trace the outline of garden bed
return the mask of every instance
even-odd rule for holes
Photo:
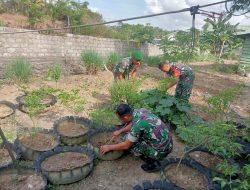
[[[220,171],[215,167],[219,164],[223,163],[223,159],[215,155],[210,154],[206,152],[199,151],[195,151],[190,153],[189,154],[190,157],[204,166],[212,170],[213,171],[220,172],[220,173],[223,171]]]
[[[44,190],[46,187],[47,183],[45,179],[40,175],[42,174],[37,173],[35,170],[26,168],[21,168],[19,173],[18,174],[17,170],[12,167],[8,167],[0,169],[0,178],[1,190],[26,190],[30,189],[35,190]]]
[[[91,148],[93,148],[98,158],[102,160],[113,160],[117,159],[121,157],[124,151],[112,151],[105,153],[107,154],[102,155],[99,151],[100,146],[104,145],[117,144],[123,141],[121,137],[119,137],[112,139],[112,134],[114,130],[112,129],[105,131],[97,131],[90,135],[89,144]]]
[[[90,173],[93,168],[93,156],[94,156],[92,151],[88,149],[79,147],[71,147],[58,147],[53,151],[49,151],[42,154],[36,162],[36,168],[40,171],[42,171],[49,180],[51,182],[55,184],[67,184],[75,182],[80,180],[86,177]]]
[[[15,142],[16,144],[20,149],[22,153],[23,158],[29,160],[34,160],[38,158],[42,153],[53,149],[59,145],[60,143],[59,139],[49,130],[41,130],[34,133],[26,134],[19,137]]]
[[[6,147],[2,144],[0,146],[0,167],[5,167],[11,164],[12,164],[12,160]],[[15,159],[19,159],[21,155],[20,156],[20,151],[16,148],[18,147],[15,147],[11,144],[9,142],[9,145],[11,148],[13,155]]]
[[[15,105],[10,102],[6,101],[0,101],[0,119],[3,119],[12,115],[15,113]]]
[[[86,142],[87,140],[87,135],[89,130],[90,122],[89,120],[81,117],[73,116],[69,116],[61,118],[54,123],[54,131],[60,136],[61,140],[61,142],[65,144],[72,145],[82,144]]]

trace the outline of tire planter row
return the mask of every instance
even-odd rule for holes
[[[179,164],[179,163],[194,169],[198,171],[199,172],[204,175],[207,180],[208,184],[208,189],[211,190],[220,190],[220,186],[216,183],[213,180],[213,176],[211,171],[199,163],[191,159],[185,158],[186,159],[174,158],[170,158],[165,160],[164,160],[162,164],[163,165],[163,169],[164,171],[166,167],[172,164]]]
[[[0,101],[0,105],[4,105],[8,107],[13,111],[5,116],[0,116],[0,118],[1,120],[9,117],[15,114],[16,106],[12,103],[8,101]]]
[[[31,160],[33,161],[37,159],[41,154],[47,151],[52,150],[58,146],[60,145],[60,140],[58,136],[53,134],[53,131],[51,130],[43,129],[39,129],[38,133],[49,134],[53,135],[54,139],[56,143],[53,147],[47,150],[44,150],[44,151],[32,149],[31,147],[28,147],[23,144],[22,143],[19,138],[19,137],[15,140],[14,144],[20,151],[23,159],[27,160]],[[28,132],[29,129],[25,128],[26,129],[21,129]]]
[[[59,119],[54,122],[53,127],[54,133],[59,136],[62,143],[68,145],[77,145],[82,144],[87,142],[88,137],[88,133],[90,129],[91,123],[92,122],[88,119],[82,117],[74,116],[67,116]],[[81,134],[74,136],[68,136],[60,133],[58,129],[61,125],[65,123],[65,122],[72,123],[81,124],[79,125],[84,125],[88,130],[85,134]]]
[[[99,153],[99,147],[94,146],[93,143],[93,138],[97,135],[104,133],[111,133],[118,129],[116,128],[100,128],[93,131],[91,131],[88,138],[88,148],[92,149],[95,153],[98,159],[102,160],[107,161],[115,160],[121,157],[124,153],[124,151],[111,151],[103,155]],[[112,137],[111,135],[110,138]]]
[[[43,173],[51,183],[56,184],[68,184],[76,182],[88,176],[93,169],[93,164],[94,154],[92,150],[85,148],[74,146],[76,147],[65,146],[67,147],[58,147],[52,151],[48,151],[42,154],[35,162],[35,167],[38,171]],[[43,162],[44,161],[48,158],[55,155],[62,153],[66,153],[67,152],[74,152],[81,153],[88,156],[89,158],[89,162],[81,167],[59,171],[45,171],[41,166]]]
[[[32,186],[35,184],[31,184],[34,182],[34,179],[30,180],[28,184],[23,188],[21,189],[26,189],[41,190],[45,190],[47,186],[47,179],[39,172],[38,172],[32,168],[28,167],[25,167],[23,166],[19,168],[22,174],[25,174],[25,171],[30,172],[34,172],[38,177],[39,175],[39,177],[41,181],[41,185],[40,183],[39,187],[35,186]],[[7,173],[12,171],[15,170],[14,165],[10,165],[2,168],[0,168],[0,177],[1,179],[1,175],[7,174]],[[19,190],[19,189],[16,185],[16,183],[13,189],[12,187],[12,190]],[[3,185],[2,183],[1,185]]]
[[[25,103],[24,99],[26,95],[27,97],[27,94],[19,96],[16,99],[16,100],[18,103],[18,108],[21,112],[26,113],[30,112],[28,111],[26,105],[25,107]],[[49,97],[50,101],[48,103],[42,104],[46,107],[49,107],[54,105],[54,103],[55,105],[57,101],[57,97],[51,94],[48,94],[47,97]]]
[[[9,146],[10,146],[12,151],[15,153],[14,156],[16,160],[19,160],[21,156],[21,152],[19,148],[8,142]],[[10,162],[4,164],[0,164],[0,168],[3,168],[11,165],[12,163],[13,165],[12,160],[10,160]],[[4,143],[0,144],[0,149],[4,148],[4,144],[2,144]]]

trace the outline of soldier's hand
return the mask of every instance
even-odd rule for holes
[[[100,147],[100,150],[101,154],[104,154],[110,151],[111,151],[110,146],[108,145],[104,145]]]
[[[113,132],[113,137],[118,137],[120,135],[120,131],[117,131]]]

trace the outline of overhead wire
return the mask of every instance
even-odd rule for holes
[[[29,30],[10,32],[4,32],[0,33],[1,34],[9,34],[26,33],[33,33],[47,31],[54,31],[70,29],[77,28],[91,27],[96,26],[110,24],[117,23],[121,22],[134,20],[146,18],[158,16],[172,14],[184,12],[191,11],[189,10],[193,7],[189,8],[186,8],[174,11],[171,11],[154,14],[147,15],[135,17],[128,18],[115,20],[111,21],[104,22],[91,24],[80,25],[70,26],[59,28],[51,28],[35,30]],[[219,4],[226,3],[227,1],[219,1],[221,2],[217,2],[209,4],[199,6],[199,8],[202,8],[212,6]],[[233,0],[228,0],[228,1],[232,1]]]

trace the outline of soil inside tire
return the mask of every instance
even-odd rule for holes
[[[52,134],[48,134],[42,133],[37,132],[37,133],[29,135],[24,136],[21,138],[20,139],[21,144],[22,144],[28,148],[32,149],[33,150],[41,151],[45,151],[53,149],[57,144],[57,142],[55,138]]]
[[[0,174],[0,178],[1,190],[26,190],[30,189],[35,190],[42,190],[45,186],[43,179],[43,178],[34,171],[30,170],[21,170],[21,172],[19,173],[14,169],[10,169]]]
[[[55,171],[59,172],[60,171],[73,169],[84,166],[85,165],[90,162],[90,159],[88,155],[82,153],[76,152],[64,152],[66,153],[62,153],[54,155],[48,158],[44,161],[42,163],[42,169],[46,171]]]
[[[9,164],[8,163],[12,162],[12,160],[9,154],[7,149],[3,148],[1,149],[0,150],[0,163],[1,167],[3,165]],[[16,153],[12,151],[12,152],[14,155],[14,157],[16,157]]]
[[[58,130],[58,132],[62,135],[72,137],[83,135],[87,133],[88,132],[88,128],[86,127],[82,124],[80,124],[72,122],[65,122],[61,124],[60,124],[57,130]]]
[[[178,186],[188,190],[195,189],[203,190],[207,190],[208,182],[205,176],[196,170],[188,166],[181,164],[179,166],[177,170],[177,168],[178,164],[172,164],[166,167],[164,172],[167,179],[174,183]]]
[[[210,169],[214,171],[221,172],[223,172],[218,169],[219,168],[216,168],[217,165],[223,163],[223,159],[218,157],[219,156],[212,155],[208,153],[200,151],[195,151],[190,153],[189,152],[189,156],[195,160],[199,163]]]
[[[122,141],[121,137],[118,137],[111,140],[112,136],[112,132],[101,132],[103,133],[98,133],[94,135],[91,139],[91,141],[90,141],[93,147],[97,147],[98,148],[103,145],[117,144],[121,142],[122,142]]]
[[[13,111],[9,106],[2,104],[0,104],[0,118],[3,118],[11,114]]]

